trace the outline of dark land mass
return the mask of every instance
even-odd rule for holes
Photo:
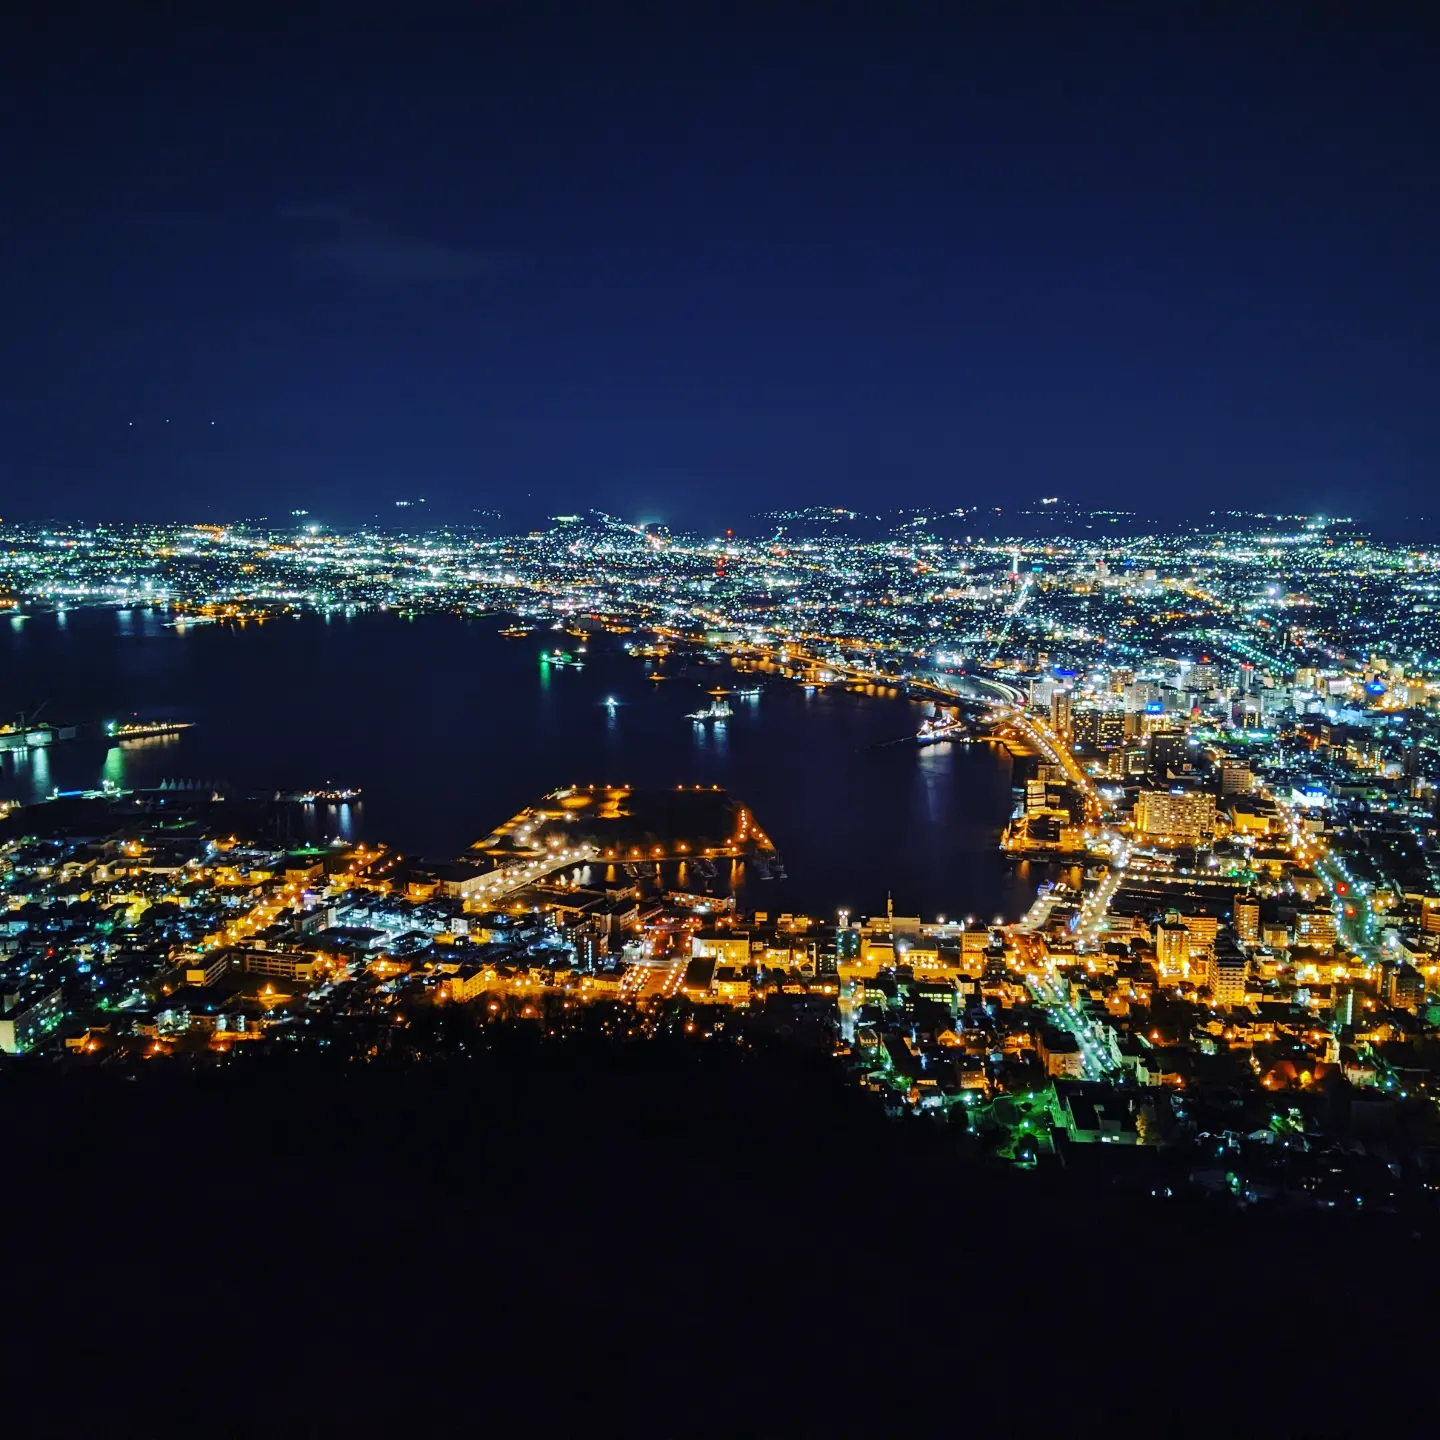
[[[827,1066],[796,1052],[675,1044],[540,1044],[519,1036],[467,1062],[355,1064],[238,1058],[219,1072],[143,1066],[141,1075],[12,1066],[3,1082],[6,1147],[6,1434],[477,1433],[493,1424],[593,1434],[964,1433],[984,1421],[1020,1433],[1346,1432],[1380,1407],[1393,1418],[1425,1372],[1410,1368],[1430,1332],[1412,1313],[1435,1293],[1435,1247],[1398,1219],[1329,1221],[1187,1210],[1136,1197],[1107,1174],[999,1171],[953,1134],[883,1120]]]

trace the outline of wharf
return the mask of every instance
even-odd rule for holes
[[[718,786],[677,786],[672,789],[636,789],[627,785],[579,784],[552,792],[510,819],[471,847],[499,861],[517,856],[531,857],[584,843],[593,847],[597,858],[619,864],[682,860],[700,861],[774,855],[773,844],[747,808]]]

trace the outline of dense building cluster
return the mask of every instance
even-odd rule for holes
[[[1047,655],[1057,665],[1145,663],[1163,657],[1296,670],[1368,655],[1421,670],[1440,662],[1440,622],[1435,604],[1440,558],[1428,547],[1378,544],[1346,523],[1285,517],[1212,517],[1196,531],[1144,534],[1133,517],[1069,511],[1057,504],[1036,512],[858,517],[847,511],[760,517],[751,536],[698,536],[591,515],[557,518],[548,528],[519,536],[463,527],[417,532],[375,528],[336,531],[309,524],[209,526],[0,526],[0,601],[19,607],[93,604],[170,606],[190,621],[287,609],[561,613],[603,612],[696,630],[732,630],[753,641],[829,644],[881,664],[904,664],[913,656],[958,655],[987,662]]]
[[[0,597],[15,612],[83,604],[168,607],[178,624],[260,617],[284,608],[438,610],[621,629],[636,657],[708,650],[815,685],[884,682],[966,716],[963,726],[920,731],[921,742],[1004,744],[1017,759],[1015,809],[1000,843],[1013,855],[1052,867],[1031,911],[1013,926],[886,916],[738,914],[721,886],[682,888],[651,854],[565,830],[586,807],[624,813],[622,798],[555,792],[461,860],[438,866],[363,847],[292,851],[208,800],[114,795],[11,813],[0,855],[0,1049],[99,1064],[230,1063],[277,1048],[325,1049],[352,1057],[465,1050],[498,1024],[638,1040],[662,1033],[703,1043],[790,1043],[832,1054],[886,1110],[949,1125],[1021,1165],[1113,1153],[1163,1195],[1192,1187],[1243,1202],[1390,1206],[1429,1192],[1440,1089],[1440,876],[1436,867],[1440,652],[1432,602],[1440,560],[1427,549],[1375,543],[1343,523],[1293,517],[1219,517],[1186,534],[1138,534],[1131,517],[1080,515],[1047,505],[1015,519],[961,512],[873,518],[830,509],[764,517],[763,538],[699,538],[588,515],[527,535],[195,527],[0,530]],[[654,857],[762,856],[769,845],[746,810],[729,808],[693,850],[671,835]],[[0,729],[0,745],[27,743],[24,725]]]

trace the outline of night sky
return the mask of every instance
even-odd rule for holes
[[[6,37],[4,226],[0,228],[0,514],[7,518],[277,518],[296,508],[342,523],[424,496],[438,519],[493,508],[518,521],[594,505],[634,518],[740,526],[753,511],[801,505],[1009,505],[1042,494],[1121,509],[1320,508],[1382,519],[1428,507],[1440,456],[1436,35],[1355,4],[1349,21],[1184,21],[1185,8],[1157,4],[1146,26],[1069,19],[1079,7],[905,3],[705,7],[552,6],[533,0],[447,31],[406,5],[409,28],[269,21],[249,6],[232,23],[45,17]],[[1295,20],[1301,6],[1251,7]]]

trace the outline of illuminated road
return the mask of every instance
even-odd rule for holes
[[[1012,929],[1019,934],[1040,934],[1049,923],[1054,907],[1068,900],[1068,892],[1061,892],[1047,888],[1039,893],[1024,917]]]
[[[1051,1023],[1072,1035],[1080,1045],[1086,1080],[1112,1080],[1119,1073],[1110,1058],[1089,1033],[1084,1021],[1070,1002],[1065,982],[1051,975],[1031,975],[1026,978],[1037,1005],[1043,1009]]]
[[[1354,881],[1344,863],[1330,851],[1323,839],[1310,833],[1295,810],[1272,792],[1271,796],[1289,827],[1292,847],[1297,859],[1315,871],[1329,893],[1335,913],[1338,934],[1350,948],[1369,957],[1373,949],[1373,922],[1370,906],[1370,885]]]
[[[500,899],[516,890],[535,883],[554,873],[587,863],[598,856],[598,850],[589,844],[556,851],[520,863],[508,865],[485,876],[478,889],[466,898],[471,902],[492,902]]]
[[[1116,855],[1116,861],[1100,884],[1086,897],[1081,906],[1075,931],[1078,948],[1082,950],[1100,949],[1108,927],[1108,909],[1124,880],[1124,850]]]
[[[1002,627],[996,639],[990,658],[993,663],[1008,636],[1011,623],[1021,612],[1034,586],[1033,574],[1025,577],[1020,586],[1014,605],[1007,613]]]
[[[999,710],[997,729],[1013,728],[1034,748],[1052,763],[1061,766],[1083,797],[1087,822],[1092,823],[1099,820],[1103,812],[1101,797],[1090,779],[1076,762],[1072,753],[1064,746],[1045,722],[1017,707]]]
[[[685,973],[687,957],[677,955],[654,960],[642,960],[628,967],[622,982],[622,998],[638,1003],[650,1000],[669,1000],[678,994]]]

